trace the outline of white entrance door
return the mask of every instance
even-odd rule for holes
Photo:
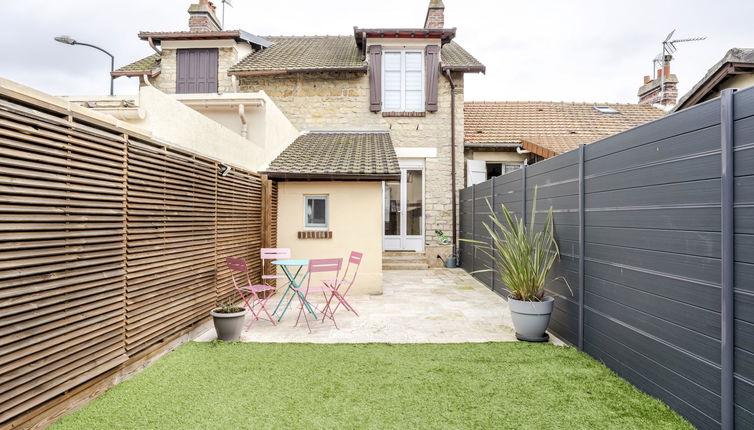
[[[424,161],[400,160],[401,174],[401,181],[383,181],[383,250],[412,250],[421,252],[424,248],[424,207],[423,203],[424,181]]]

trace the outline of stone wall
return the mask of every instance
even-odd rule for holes
[[[437,149],[437,158],[426,158],[425,203],[425,235],[428,241],[433,240],[435,228],[451,233],[450,156],[451,140],[450,85],[445,77],[439,79],[438,112],[427,112],[425,117],[383,117],[381,113],[369,112],[369,83],[366,73],[329,72],[253,76],[240,77],[239,82],[241,92],[265,91],[295,126],[301,130],[390,130],[393,143],[397,147],[421,147]],[[463,186],[463,74],[453,74],[456,85],[456,183],[458,190]]]

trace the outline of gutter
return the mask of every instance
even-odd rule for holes
[[[457,258],[457,246],[458,242],[457,233],[456,185],[456,167],[455,134],[455,124],[456,108],[455,91],[456,87],[451,75],[451,70],[445,70],[445,75],[448,80],[451,87],[451,194],[452,216],[452,250],[451,257]]]

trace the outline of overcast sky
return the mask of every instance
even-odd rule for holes
[[[680,80],[679,91],[683,95],[730,47],[754,47],[754,0],[691,1],[687,0],[560,1],[444,0],[446,27],[457,27],[457,41],[487,66],[487,75],[467,75],[466,100],[540,100],[544,101],[637,102],[636,92],[644,76],[651,72],[651,61],[661,50],[661,42],[671,30],[676,29],[676,37],[707,36],[707,41],[680,44],[671,68]],[[2,2],[3,10],[0,16],[0,76],[57,95],[106,94],[109,88],[108,77],[109,59],[103,54],[87,47],[62,45],[52,40],[55,35],[67,34],[80,41],[101,46],[115,55],[116,68],[153,53],[148,45],[137,38],[138,31],[187,30],[189,0],[139,0],[117,1],[89,0],[11,0]],[[226,9],[226,29],[240,28],[258,35],[297,35],[352,34],[353,27],[422,27],[428,0],[385,0],[362,2],[348,0],[292,1],[232,0],[234,7]],[[116,80],[116,94],[134,94],[137,90],[137,79],[121,77]]]

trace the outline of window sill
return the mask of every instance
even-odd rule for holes
[[[332,231],[299,231],[297,234],[298,239],[332,239]]]
[[[422,111],[423,112],[387,112],[383,111],[382,114],[383,117],[424,117],[426,116],[426,112]]]

